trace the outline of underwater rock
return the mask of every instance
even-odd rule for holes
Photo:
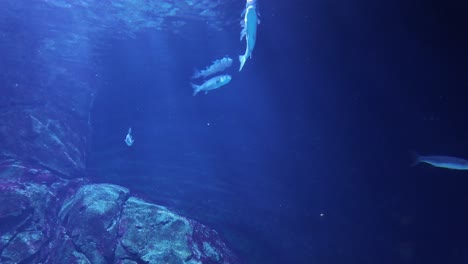
[[[119,225],[119,236],[121,237],[118,249],[116,253],[118,259],[126,259],[135,256],[146,263],[185,263],[184,260],[191,259],[192,253],[187,242],[187,238],[191,235],[192,230],[188,220],[169,211],[163,207],[147,203],[131,196],[126,203],[123,209],[121,221]]]
[[[110,184],[88,184],[84,179],[66,180],[47,170],[41,169],[13,160],[0,161],[0,263],[117,263],[121,264],[144,263],[242,263],[239,259],[224,243],[217,232],[199,223],[176,214],[164,207],[149,203],[139,198],[131,197],[128,189]]]
[[[41,247],[44,242],[44,236],[42,231],[37,230],[35,231],[29,231],[21,232],[17,234],[12,238],[7,247],[3,250],[2,254],[2,258],[12,263],[19,263],[27,259],[37,253]]]
[[[84,180],[70,181],[64,180],[56,176],[49,171],[30,167],[22,163],[11,160],[6,160],[0,163],[0,263],[37,263],[33,260],[40,255],[50,237],[53,237],[58,212],[64,199],[71,195],[78,186],[83,184]]]
[[[32,161],[67,178],[79,177],[85,171],[85,152],[86,150],[88,125],[87,120],[78,119],[57,108],[48,106],[44,103],[30,103],[26,106],[21,104],[16,107],[16,103],[10,102],[5,108],[0,105],[0,119],[8,126],[0,126],[0,157],[13,158],[20,160]]]
[[[63,205],[59,214],[60,224],[65,227],[67,234],[71,239],[76,248],[81,252],[93,263],[106,263],[106,259],[112,259],[117,238],[117,227],[120,220],[121,209],[129,195],[129,191],[125,188],[114,185],[106,184],[97,184],[93,185],[85,185],[72,197]]]
[[[240,263],[239,259],[229,250],[216,232],[210,229],[205,226],[174,213],[164,207],[148,203],[142,200],[130,196],[123,209],[122,216],[119,227],[119,235],[120,239],[116,251],[116,257],[123,260],[132,258],[132,256],[138,260],[148,263]]]

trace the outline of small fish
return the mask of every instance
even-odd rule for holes
[[[224,58],[213,61],[212,65],[208,66],[207,66],[205,70],[197,71],[193,74],[192,79],[200,78],[201,77],[205,78],[216,73],[224,70],[228,68],[232,65],[232,60],[231,58],[226,56]]]
[[[244,55],[239,56],[240,65],[239,72],[241,71],[245,63],[247,58],[252,58],[252,52],[255,46],[256,39],[257,25],[260,23],[257,15],[256,8],[256,0],[247,0],[246,4],[246,8],[244,11],[244,18],[241,22],[242,27],[240,40],[242,40],[245,36],[246,40],[246,49]]]
[[[416,165],[420,163],[426,163],[436,167],[458,170],[468,170],[468,160],[466,160],[461,158],[446,156],[422,156],[414,155],[416,156],[414,165]]]
[[[128,134],[126,136],[125,141],[124,139],[125,142],[129,147],[132,146],[135,141],[132,136],[131,134],[132,132],[131,126],[128,131]]]
[[[221,87],[227,84],[231,81],[232,77],[229,75],[220,75],[212,78],[203,83],[204,84],[198,85],[192,84],[192,88],[194,89],[193,93],[193,97],[194,96],[201,91],[205,91],[205,94],[207,94],[209,90],[213,90]]]

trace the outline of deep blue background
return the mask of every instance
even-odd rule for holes
[[[468,67],[466,7],[454,1],[441,3],[406,1],[260,1],[259,8],[262,16],[252,60],[248,60],[242,72],[238,73],[237,55],[244,53],[245,43],[239,41],[238,25],[227,26],[222,32],[212,32],[202,24],[194,24],[182,35],[151,31],[139,33],[135,39],[118,40],[110,36],[100,59],[104,70],[96,84],[100,86],[93,112],[93,153],[89,162],[90,174],[95,180],[123,184],[144,196],[215,228],[223,234],[231,245],[251,263],[468,263],[467,173],[421,166],[411,167],[411,152],[468,157],[467,99]],[[199,68],[224,55],[230,55],[236,62],[229,72],[234,77],[230,85],[204,95],[193,97],[189,83],[193,68]],[[122,142],[129,126],[133,127],[136,143],[130,149]],[[242,11],[243,3],[233,6],[234,13]]]

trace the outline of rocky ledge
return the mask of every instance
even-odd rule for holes
[[[13,160],[0,161],[0,263],[148,263],[167,263],[171,264],[186,263],[241,263],[238,257],[228,249],[217,232],[201,224],[174,213],[164,207],[153,204],[132,196],[127,188],[109,184],[90,184],[83,179],[66,180],[49,171]]]

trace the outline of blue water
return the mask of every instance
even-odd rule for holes
[[[238,55],[245,53],[245,42],[239,42],[240,14],[246,4],[242,1],[168,1],[173,7],[151,5],[160,1],[125,1],[110,3],[86,1],[40,1],[26,5],[18,1],[6,0],[0,9],[0,43],[4,60],[0,68],[0,77],[7,83],[14,78],[34,86],[34,82],[62,84],[65,93],[68,86],[96,89],[90,119],[92,142],[88,159],[88,177],[93,181],[124,185],[139,195],[218,230],[233,249],[251,263],[464,263],[468,261],[467,197],[468,174],[425,167],[411,167],[410,152],[415,150],[430,154],[454,155],[467,158],[466,95],[468,60],[462,8],[455,3],[433,7],[426,3],[355,1],[258,1],[261,17],[255,50],[242,71],[238,72]],[[235,60],[228,72],[233,78],[230,84],[204,95],[192,96],[190,78],[195,67],[199,69],[226,55]],[[129,126],[133,131],[135,144],[129,148],[124,142]],[[30,55],[38,59],[29,62]]]

